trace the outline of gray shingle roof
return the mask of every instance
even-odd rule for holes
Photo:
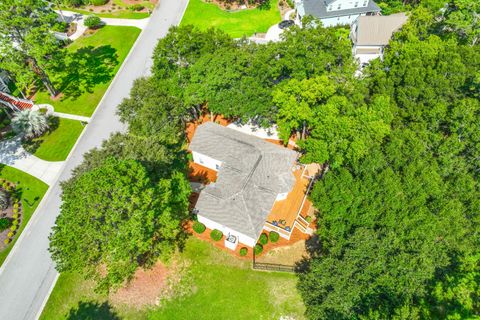
[[[341,10],[337,10],[327,11],[328,4],[322,0],[303,0],[303,4],[305,12],[305,15],[311,15],[315,17],[320,19],[334,17],[352,15],[356,14],[360,14],[370,12],[380,12],[381,9],[378,6],[374,1],[370,0],[366,7],[361,7]]]
[[[210,122],[198,126],[189,148],[193,151],[223,162],[221,168],[219,169],[216,182],[208,185],[201,193],[196,205],[196,208],[202,216],[256,239],[262,231],[266,219],[272,208],[278,193],[290,192],[295,182],[292,168],[298,155],[295,151],[267,142],[259,138]]]

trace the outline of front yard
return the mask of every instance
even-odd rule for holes
[[[23,211],[22,221],[14,239],[4,250],[0,252],[0,265],[2,265],[8,254],[31,217],[47,190],[48,189],[48,185],[41,181],[21,171],[11,167],[0,164],[0,178],[7,180],[15,184],[17,191],[20,195]]]
[[[234,12],[230,12],[220,9],[218,5],[211,3],[207,3],[202,0],[190,0],[187,9],[181,22],[181,25],[193,25],[203,30],[213,27],[219,28],[235,38],[241,37],[245,35],[250,36],[256,33],[264,33],[273,25],[281,21],[281,16],[278,7],[278,0],[270,0],[270,9],[247,9]]]
[[[83,130],[84,125],[79,121],[61,118],[51,117],[50,120],[50,130],[43,135],[28,142],[24,143],[24,148],[31,153],[41,159],[48,161],[64,161],[67,157],[77,140]]]
[[[253,271],[250,262],[236,258],[214,247],[210,244],[191,237],[187,242],[185,249],[175,260],[184,265],[188,266],[175,290],[175,294],[165,295],[160,301],[160,306],[145,307],[138,309],[130,305],[114,303],[108,297],[94,293],[92,282],[83,280],[80,274],[62,274],[59,279],[40,319],[63,319],[69,315],[82,315],[84,319],[116,319],[120,318],[133,319],[192,319],[212,319],[212,314],[217,319],[278,319],[282,316],[291,316],[296,319],[303,319],[304,307],[296,288],[297,277],[293,274]]]
[[[78,39],[67,47],[70,57],[66,67],[52,79],[61,93],[55,100],[50,99],[49,95],[44,89],[36,94],[35,101],[38,105],[44,103],[53,105],[57,112],[73,114],[84,116],[91,116],[110,84],[137,38],[141,30],[134,27],[105,26],[92,34],[85,35]]]

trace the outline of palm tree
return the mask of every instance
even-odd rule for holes
[[[7,192],[3,190],[0,190],[0,210],[6,210],[8,208],[9,202],[9,197]]]
[[[13,118],[11,122],[12,129],[18,134],[20,134],[23,138],[30,139],[39,136],[45,132],[49,129],[48,120],[46,116],[38,111],[34,111],[30,109],[26,109],[15,113]]]

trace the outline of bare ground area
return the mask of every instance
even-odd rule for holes
[[[162,262],[158,262],[152,269],[144,270],[146,269],[138,269],[132,281],[127,286],[120,289],[110,296],[110,301],[114,304],[126,304],[132,307],[141,308],[148,305],[155,305],[158,299],[167,283],[167,278],[170,272],[168,268]]]
[[[275,248],[271,250],[265,254],[257,258],[257,261],[263,263],[270,263],[286,265],[295,265],[303,259],[309,257],[309,254],[306,248],[305,240],[301,240],[289,246],[279,247]]]

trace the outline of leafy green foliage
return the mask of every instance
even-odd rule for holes
[[[211,239],[215,240],[213,241],[218,241],[223,237],[223,233],[219,230],[215,229],[211,231],[210,235]]]
[[[102,22],[100,18],[99,17],[94,15],[90,15],[84,19],[84,25],[89,28],[92,29],[94,29],[100,26]]]
[[[246,256],[248,253],[248,248],[246,247],[242,247],[239,251],[240,256]]]
[[[4,217],[2,218],[0,218],[0,231],[3,231],[9,228],[12,224],[12,220],[8,218]]]
[[[0,3],[0,46],[2,49],[2,59],[0,59],[0,68],[8,71],[10,75],[14,78],[18,88],[24,89],[30,85],[36,80],[40,80],[49,91],[52,96],[55,96],[57,92],[50,80],[49,75],[62,65],[65,51],[61,49],[61,44],[55,37],[51,31],[57,23],[57,16],[45,0],[5,0]]]
[[[263,251],[263,245],[259,243],[257,243],[254,248],[254,254],[257,255],[261,254]]]
[[[106,291],[117,286],[130,279],[138,266],[150,266],[159,258],[167,259],[181,239],[182,230],[179,223],[188,215],[188,197],[190,189],[181,173],[173,173],[170,179],[163,179],[154,184],[148,176],[146,169],[137,162],[130,160],[115,160],[109,157],[99,166],[76,177],[63,185],[61,213],[57,219],[56,224],[50,237],[50,251],[59,271],[82,270],[87,277],[97,280],[99,290]]]
[[[269,234],[269,239],[271,243],[274,243],[278,242],[279,238],[279,234],[278,233],[274,231],[270,231]]]
[[[268,242],[268,238],[267,234],[263,233],[262,233],[259,238],[258,242],[262,245],[266,245]]]
[[[194,221],[194,222],[192,227],[195,232],[199,234],[203,233],[206,229],[205,225],[197,221]]]

